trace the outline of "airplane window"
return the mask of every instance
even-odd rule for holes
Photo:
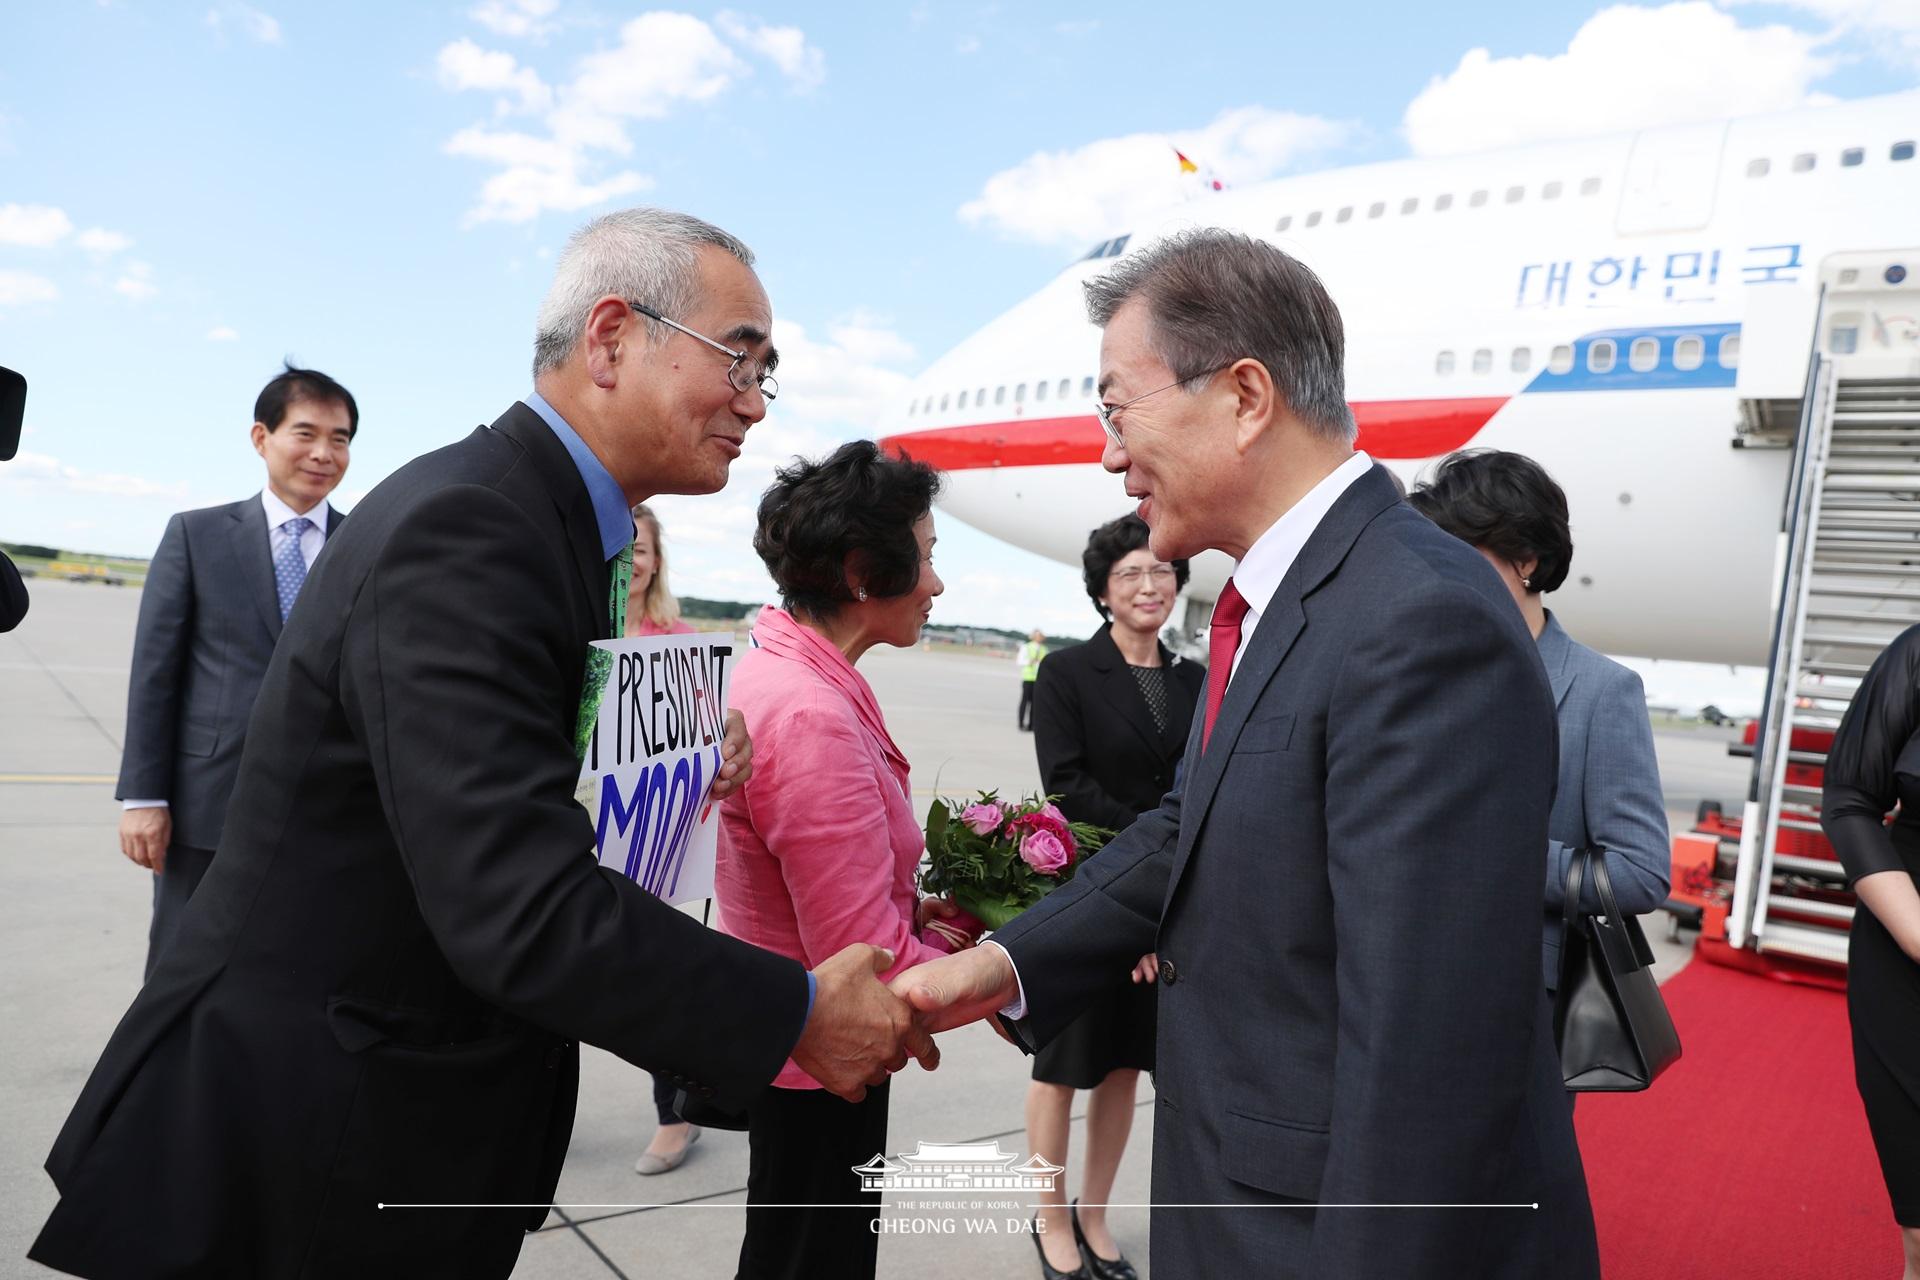
[[[1035,384],[1035,401],[1044,401],[1047,397],[1049,384],[1045,381],[1040,381]]]
[[[1322,219],[1322,215],[1320,211],[1313,211],[1308,214],[1306,218],[1305,225],[1310,228],[1319,225]]]
[[[1453,198],[1451,194],[1441,194],[1434,199],[1434,211],[1445,211],[1451,208],[1453,202]]]
[[[1767,176],[1770,170],[1770,160],[1763,157],[1750,160],[1747,166],[1746,173],[1747,178],[1759,178]]]
[[[968,401],[968,392],[963,390],[958,394],[956,407],[959,409],[966,409]]]
[[[1894,161],[1904,161],[1912,159],[1915,155],[1916,143],[1910,140],[1893,143],[1890,149],[1890,159]]]
[[[1601,374],[1612,372],[1616,362],[1616,348],[1612,340],[1600,339],[1591,343],[1588,352],[1587,365],[1590,372]]]
[[[1090,375],[1083,378],[1081,386],[1081,395],[1092,395],[1094,391],[1095,379]]]
[[[1563,185],[1561,181],[1555,180],[1545,184],[1542,190],[1542,199],[1551,200],[1559,198],[1563,191]]]
[[[1455,355],[1451,350],[1439,352],[1436,358],[1435,370],[1438,375],[1450,375],[1454,372],[1455,364]]]
[[[1017,384],[1014,391],[1014,401],[1016,405],[1024,403],[1026,391],[1026,384]]]
[[[1520,186],[1513,186],[1508,189],[1505,195],[1505,199],[1506,203],[1516,203],[1521,201],[1524,195],[1524,188]]]
[[[1570,372],[1573,367],[1573,353],[1570,345],[1562,344],[1554,347],[1550,353],[1549,368],[1552,373],[1563,374]]]
[[[1524,373],[1529,370],[1531,362],[1531,355],[1530,348],[1524,347],[1518,347],[1513,349],[1510,359],[1510,370],[1517,373]]]
[[[1353,212],[1353,206],[1344,206],[1337,212],[1336,219],[1336,223],[1346,223],[1351,219]]]
[[[948,409],[949,401],[949,396],[944,393],[941,397],[939,406],[940,410],[944,412]]]
[[[1472,369],[1475,374],[1484,374],[1490,372],[1492,365],[1492,350],[1483,348],[1475,351],[1473,356]]]
[[[1596,194],[1601,190],[1601,179],[1597,177],[1590,177],[1583,180],[1580,187],[1580,194],[1584,196]]]
[[[1680,371],[1691,371],[1699,368],[1704,360],[1704,343],[1702,338],[1696,335],[1688,335],[1680,338],[1676,341],[1674,349],[1674,367]]]
[[[1739,359],[1740,336],[1736,333],[1727,335],[1721,339],[1718,349],[1718,362],[1721,367],[1727,369],[1737,368]]]
[[[1864,159],[1864,149],[1856,147],[1843,150],[1841,157],[1841,163],[1843,167],[1853,167],[1861,165]]]
[[[1006,389],[1005,385],[1000,385],[995,388],[994,397],[994,405],[1004,404]]]
[[[1056,390],[1056,398],[1064,400],[1068,396],[1071,386],[1071,378],[1062,378]]]
[[[914,416],[916,411],[917,402],[910,402],[907,411],[907,416]]]
[[[1658,363],[1660,343],[1657,339],[1649,337],[1635,339],[1629,350],[1629,367],[1636,372],[1646,372],[1652,370]]]
[[[1854,354],[1858,349],[1861,316],[1855,312],[1835,316],[1829,330],[1829,348],[1833,354]]]
[[[974,402],[977,407],[984,407],[987,403],[987,393],[986,388],[982,387],[976,391],[974,398]]]
[[[1419,199],[1416,197],[1410,197],[1403,200],[1400,207],[1400,212],[1402,216],[1412,214],[1417,211],[1419,204]]]
[[[1471,195],[1469,201],[1470,206],[1476,208],[1484,206],[1487,202],[1488,197],[1488,193],[1485,189],[1474,191]]]
[[[1289,229],[1293,220],[1292,215],[1281,215],[1276,225],[1276,230],[1283,233]]]
[[[1794,172],[1807,172],[1814,169],[1817,157],[1812,153],[1802,153],[1795,156],[1792,162],[1792,168]]]

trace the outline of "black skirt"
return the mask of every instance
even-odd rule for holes
[[[1863,904],[1856,912],[1849,945],[1848,1000],[1856,1078],[1896,1222],[1903,1227],[1920,1227],[1920,1034],[1920,969]]]
[[[1127,1068],[1150,1071],[1154,1068],[1157,1027],[1156,983],[1133,983],[1128,976],[1102,996],[1033,1057],[1032,1080],[1079,1089],[1097,1088],[1113,1070]]]

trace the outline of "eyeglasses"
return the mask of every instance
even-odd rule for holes
[[[1115,425],[1114,418],[1121,410],[1164,391],[1209,377],[1238,362],[1237,359],[1188,377],[1180,379],[1116,405],[1108,405],[1103,402],[1096,404],[1095,412],[1108,437],[1116,447],[1125,447],[1119,427]]]
[[[1149,577],[1154,585],[1163,587],[1176,581],[1177,574],[1173,566],[1165,564],[1158,564],[1148,567],[1135,566],[1112,571],[1109,576],[1109,582],[1130,589],[1136,587],[1144,577]]]
[[[730,357],[732,361],[727,373],[727,381],[738,393],[757,388],[769,404],[777,398],[778,383],[761,361],[746,351],[733,349],[677,322],[643,304],[629,300],[628,305],[636,312],[690,337]]]

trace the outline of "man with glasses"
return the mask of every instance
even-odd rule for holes
[[[400,469],[362,501],[316,565],[265,676],[221,846],[170,948],[111,1040],[46,1163],[62,1195],[32,1257],[78,1275],[508,1276],[524,1234],[544,1221],[571,1131],[580,1041],[600,1045],[725,1111],[740,1112],[790,1058],[833,1091],[856,1099],[914,1056],[937,1059],[906,1006],[874,978],[892,956],[854,945],[812,970],[707,929],[596,862],[590,818],[573,799],[590,642],[620,631],[636,503],[661,493],[714,493],[775,392],[771,308],[745,245],[715,226],[666,210],[634,209],[597,219],[569,241],[538,319],[533,391],[490,426]],[[738,716],[731,717],[714,798],[746,782],[750,749]]]
[[[1557,770],[1553,695],[1529,631],[1486,559],[1406,507],[1386,471],[1354,448],[1355,426],[1344,396],[1342,319],[1317,277],[1278,248],[1236,233],[1206,229],[1170,236],[1087,283],[1090,318],[1100,326],[1104,467],[1123,476],[1163,562],[1219,548],[1237,564],[1213,611],[1207,687],[1178,779],[1162,800],[1046,899],[977,948],[909,970],[893,982],[939,1028],[995,1011],[1022,1042],[1043,1046],[1145,952],[1157,954],[1159,984],[1153,1202],[1152,1267],[1170,1275],[1591,1280],[1599,1275],[1592,1219],[1539,972],[1541,861]]]

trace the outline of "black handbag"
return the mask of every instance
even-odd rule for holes
[[[1554,1008],[1554,1032],[1566,1089],[1571,1092],[1627,1092],[1647,1089],[1657,1076],[1681,1056],[1681,1043],[1652,973],[1653,955],[1636,918],[1620,914],[1600,849],[1588,848],[1574,852],[1565,885],[1559,981]],[[1603,909],[1599,914],[1580,909],[1582,880],[1591,874]]]

